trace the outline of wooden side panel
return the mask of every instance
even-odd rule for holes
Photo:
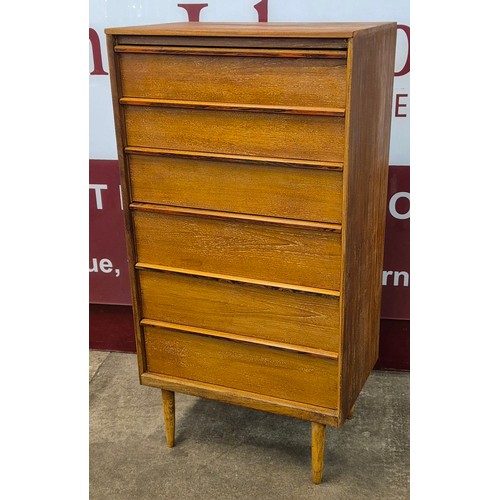
[[[308,293],[304,293],[267,287],[166,272],[143,271],[139,272],[144,317],[150,319],[226,332],[280,342],[337,352],[339,335],[339,309],[338,298]]]
[[[335,161],[343,161],[344,151],[344,117],[295,115],[263,112],[233,111],[152,107],[128,105],[124,106],[128,146],[140,146],[180,150],[249,155]]]
[[[182,55],[138,54],[121,54],[120,59],[124,96],[201,101],[209,101],[235,103],[249,103],[275,105],[312,106],[344,108],[346,89],[346,61],[341,59],[280,58]]]
[[[347,163],[344,174],[344,187],[343,270],[343,280],[341,306],[343,310],[341,348],[341,403],[339,419],[342,424],[377,360],[380,316],[385,219],[394,63],[396,32],[396,24],[366,33],[359,32],[350,43],[348,65],[352,69],[350,95],[348,106],[348,132]]]
[[[260,346],[241,343],[223,339],[181,332],[172,329],[144,326],[144,332],[148,372],[211,383],[217,385],[330,408],[337,408],[338,386],[337,361]]]
[[[340,234],[334,231],[309,228],[290,227],[283,225],[228,219],[215,219],[205,216],[196,216],[134,211],[134,220],[138,260],[143,263],[164,265],[169,267],[216,273],[333,290],[340,290],[340,257],[341,251]]]
[[[129,165],[132,184],[132,197],[134,201],[234,212],[317,221],[340,223],[342,214],[342,172],[325,169],[285,167],[226,161],[191,159],[144,155],[129,155]]]

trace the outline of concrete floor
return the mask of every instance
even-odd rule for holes
[[[385,500],[409,498],[409,373],[373,371],[357,402],[354,417],[341,429],[327,428],[323,484],[311,484],[310,457],[310,424],[304,421],[177,394],[176,399],[176,446],[172,449],[166,448],[160,390],[139,385],[135,355],[90,351],[90,500],[223,499],[286,499]]]

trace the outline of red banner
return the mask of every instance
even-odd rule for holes
[[[381,317],[387,319],[410,319],[410,168],[406,166],[391,166],[389,172],[388,196],[385,245],[384,268],[382,281],[383,287]]]
[[[89,253],[90,295],[90,302],[100,304],[131,305],[131,299],[125,239],[125,229],[122,211],[122,202],[118,162],[117,160],[90,160],[89,193],[90,225],[89,229],[90,243]]]

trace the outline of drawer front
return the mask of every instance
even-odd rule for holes
[[[276,113],[207,109],[186,109],[173,107],[124,105],[127,141],[127,145],[178,150],[272,157],[318,160],[337,162],[343,161],[344,149],[344,118],[331,116],[283,114]]]
[[[346,99],[346,59],[287,58],[275,57],[253,57],[147,54],[120,54],[120,64],[122,79],[122,92],[123,96],[180,100],[279,105],[344,108]]]
[[[324,169],[284,167],[273,165],[260,165],[227,161],[190,159],[142,155],[129,155],[129,164],[133,201],[154,203],[186,207],[317,221],[340,223],[342,211],[342,172]]]
[[[230,333],[301,346],[306,346],[329,351],[338,352],[339,327],[339,300],[335,297],[279,289],[167,272],[158,272],[142,270],[138,272],[142,302],[142,313],[145,318]]]
[[[135,237],[139,262],[162,265],[170,267],[215,273],[311,287],[339,290],[341,253],[340,234],[330,230],[295,227],[244,220],[222,219],[200,216],[134,211]]]
[[[144,331],[147,372],[183,378],[275,397],[330,408],[337,408],[338,366],[336,361],[313,356],[223,339],[188,333],[170,329],[145,326]]]

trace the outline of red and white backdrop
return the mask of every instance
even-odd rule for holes
[[[141,0],[125,2],[118,0],[90,0],[89,56],[90,108],[89,194],[90,226],[89,270],[90,282],[90,348],[129,351],[135,350],[122,208],[122,204],[104,31],[105,27],[187,21],[196,22],[300,22],[353,21],[396,21],[398,25],[396,61],[394,71],[394,89],[387,210],[386,245],[384,264],[379,368],[409,369],[409,298],[410,284],[409,251],[410,232],[409,225],[409,194],[410,36],[408,0],[360,0],[353,2],[346,0],[212,0],[197,1],[159,0]]]

